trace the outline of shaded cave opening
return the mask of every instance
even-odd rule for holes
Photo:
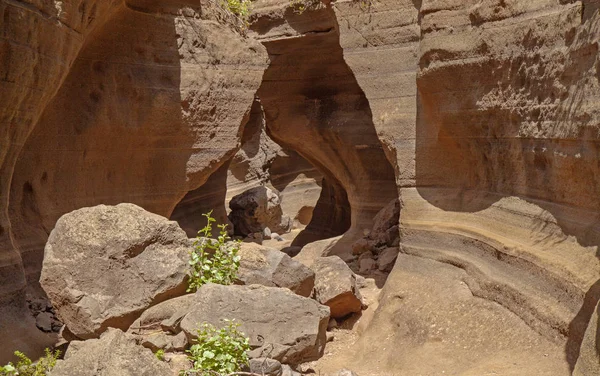
[[[326,176],[316,167],[294,150],[283,147],[271,139],[269,135],[261,102],[258,96],[252,105],[248,122],[245,124],[239,149],[233,157],[223,163],[207,180],[203,185],[187,193],[174,209],[170,218],[178,222],[190,238],[195,237],[199,229],[203,228],[207,222],[203,214],[210,212],[217,222],[228,224],[230,235],[235,237],[281,249],[291,246],[297,251],[304,245],[317,240],[339,236],[346,232],[351,226],[351,210],[345,189],[331,178]],[[283,221],[288,224],[287,228],[281,229],[267,223],[261,223],[261,233],[249,233],[232,219],[231,200],[258,188],[263,187],[275,193],[278,197]],[[217,235],[218,229],[213,228],[213,236]],[[271,231],[276,234],[272,237],[267,234]]]

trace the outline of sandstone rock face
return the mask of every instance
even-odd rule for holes
[[[234,319],[241,324],[240,330],[248,336],[253,349],[250,354],[253,359],[268,356],[285,364],[295,364],[317,359],[322,356],[326,340],[326,330],[329,317],[329,308],[321,305],[311,299],[299,296],[285,289],[257,285],[247,286],[226,286],[210,284],[201,287],[195,294],[195,303],[181,322],[181,327],[191,340],[196,338],[196,331],[199,325],[205,322],[218,326],[223,324],[222,319]]]
[[[242,243],[240,251],[238,255],[241,257],[238,273],[238,279],[247,285],[258,284],[266,286],[287,288],[299,295],[307,297],[311,295],[314,286],[315,274],[311,269],[282,252],[257,245],[253,243]]]
[[[599,319],[600,311],[600,303],[595,309],[590,320],[584,337],[581,344],[580,353],[573,372],[573,376],[582,376],[600,374],[600,323]]]
[[[187,262],[190,250],[187,236],[176,223],[146,211],[132,204],[120,204],[114,207],[102,205],[78,210],[61,217],[51,234],[46,248],[41,283],[57,312],[58,316],[74,335],[84,339],[99,335],[109,327],[117,327],[125,330],[143,310],[163,300],[184,294],[187,287]]]
[[[362,298],[356,283],[356,277],[352,271],[343,260],[336,256],[330,256],[316,259],[312,267],[315,272],[315,289],[314,296],[317,301],[329,307],[331,311],[331,317],[336,318],[342,318],[352,313],[360,312],[362,305]]]
[[[368,101],[347,64],[340,43],[335,14],[330,7],[324,6],[310,13],[310,22],[301,22],[302,15],[296,14],[283,3],[280,8],[269,6],[263,10],[256,8],[257,20],[251,28],[273,58],[257,93],[265,112],[266,125],[270,136],[282,146],[295,150],[320,170],[325,179],[334,189],[324,202],[326,215],[317,215],[319,204],[315,208],[313,219],[317,219],[325,229],[350,222],[348,240],[362,233],[363,228],[370,228],[375,214],[392,199],[397,197],[394,173],[377,135]],[[353,210],[336,210],[345,207]]]
[[[15,317],[11,338],[25,322],[23,290],[27,283],[37,285],[46,238],[61,215],[86,206],[132,202],[158,214],[169,215],[176,203],[189,191],[198,187],[237,150],[241,130],[267,62],[263,47],[258,43],[242,37],[228,25],[218,22],[218,14],[212,5],[199,6],[198,2],[173,0],[158,2],[134,0],[97,1],[93,0],[66,0],[50,2],[1,2],[0,11],[3,15],[0,71],[3,78],[0,100],[0,253],[2,260],[0,274],[0,305],[7,310],[1,313],[7,323],[10,317]],[[27,352],[23,344],[14,345]]]
[[[290,218],[283,215],[281,207],[281,202],[278,194],[267,187],[259,186],[248,190],[232,198],[229,204],[231,211],[229,218],[234,227],[234,233],[238,235],[246,236],[253,233],[263,233],[264,229],[268,227],[272,230],[279,233],[284,233],[289,231],[291,227]]]
[[[76,341],[71,344],[65,355],[65,359],[57,362],[56,367],[50,372],[50,376],[70,376],[74,375],[91,376],[112,376],[116,375],[131,376],[146,376],[169,375],[174,373],[165,362],[159,361],[149,349],[137,345],[134,338],[120,330],[111,328],[98,339],[93,339],[82,342]]]

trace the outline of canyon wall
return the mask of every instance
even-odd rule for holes
[[[564,346],[565,358],[572,370],[579,357],[581,344],[600,295],[600,199],[599,6],[592,0],[448,0],[306,1],[304,10],[285,0],[255,0],[247,39],[223,22],[222,12],[190,1],[86,1],[40,2],[0,0],[2,18],[0,116],[0,289],[2,318],[20,314],[25,286],[36,284],[44,243],[57,218],[72,209],[102,203],[133,202],[161,215],[172,215],[190,232],[197,230],[199,212],[218,205],[223,217],[226,200],[235,192],[267,181],[292,199],[308,191],[312,201],[317,195],[316,180],[323,188],[305,232],[294,241],[297,245],[346,232],[334,252],[341,254],[370,228],[373,215],[394,198],[401,197],[401,252],[461,268],[472,295],[505,306],[531,329]],[[381,313],[396,311],[383,299]],[[393,315],[380,314],[376,322],[393,320]],[[243,135],[245,124],[260,130]],[[3,318],[1,330],[13,323]],[[26,350],[24,340],[13,345]]]
[[[272,56],[283,61],[288,54],[302,54],[302,40],[310,40],[313,53],[305,62],[334,57],[317,53],[329,32],[336,30],[340,38],[330,43],[341,46],[343,59],[367,101],[372,125],[394,170],[398,194],[404,204],[401,212],[402,252],[459,267],[467,272],[469,288],[476,297],[493,301],[510,310],[534,330],[563,345],[565,360],[573,370],[579,356],[581,342],[600,295],[599,234],[599,119],[598,4],[591,1],[509,1],[503,0],[441,1],[413,0],[365,2],[339,1],[324,6],[333,8],[335,22],[329,22],[326,8],[312,4],[300,15],[287,8],[277,11],[273,2],[268,2],[253,24]],[[294,95],[285,89],[274,112],[271,133],[288,141],[302,126],[299,122],[280,137],[277,122],[282,115],[282,99]],[[260,90],[275,87],[281,78],[267,75]],[[332,62],[318,65],[321,70],[331,69]]]
[[[5,345],[6,353],[16,349],[30,350],[33,341],[25,342],[13,325],[25,327],[23,293],[27,283],[33,287],[37,284],[45,242],[57,219],[65,213],[81,207],[107,203],[132,202],[158,214],[168,216],[179,201],[190,191],[205,183],[209,176],[235,154],[267,61],[263,47],[253,40],[241,37],[238,31],[222,21],[223,9],[191,1],[136,1],[121,2],[58,1],[50,8],[19,1],[2,1],[0,7],[3,21],[2,69],[2,160],[0,255],[3,264],[0,272],[2,307],[13,312],[2,312],[2,332],[11,331],[17,342]]]

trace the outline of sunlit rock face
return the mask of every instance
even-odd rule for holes
[[[62,1],[50,6],[3,1],[0,11],[4,16],[3,31],[7,39],[1,46],[3,80],[2,87],[1,175],[0,253],[2,261],[0,293],[17,312],[26,284],[37,285],[47,234],[61,215],[78,208],[104,203],[132,202],[158,214],[168,216],[182,196],[200,185],[236,152],[252,101],[267,63],[267,56],[261,44],[239,35],[237,30],[223,22],[218,23],[215,9],[204,6],[201,13],[196,1]],[[8,353],[14,348],[27,350],[27,344],[21,342],[5,347]]]

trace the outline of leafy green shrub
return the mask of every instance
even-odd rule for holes
[[[157,359],[161,361],[165,361],[165,351],[162,349],[158,349],[154,354]]]
[[[242,20],[246,25],[248,22],[248,20],[251,13],[251,0],[225,0],[224,3],[225,7],[232,13]]]
[[[224,320],[227,325],[219,329],[209,324],[204,324],[201,328],[197,330],[198,338],[188,351],[188,357],[193,364],[192,370],[182,371],[179,375],[201,374],[199,375],[229,374],[235,372],[240,371],[243,365],[248,364],[248,356],[246,352],[250,350],[249,339],[243,333],[238,330],[240,324],[233,321],[235,320]]]
[[[191,253],[189,262],[191,269],[189,273],[190,279],[189,281],[188,292],[197,290],[201,286],[207,283],[214,283],[224,285],[232,284],[236,278],[240,260],[238,254],[240,247],[240,241],[236,241],[228,243],[230,239],[226,232],[227,224],[217,225],[220,230],[220,234],[217,239],[210,239],[212,232],[212,223],[217,221],[211,216],[212,211],[206,214],[202,214],[207,218],[207,225],[198,232],[198,236],[194,243],[194,249]]]
[[[290,5],[296,14],[301,14],[305,11],[309,9],[316,9],[320,7],[318,6],[322,6],[321,0],[291,0]]]
[[[49,371],[56,365],[56,362],[60,355],[60,351],[56,350],[54,353],[47,348],[45,350],[45,356],[41,358],[35,363],[23,353],[19,351],[14,352],[15,356],[19,359],[16,365],[11,362],[4,366],[0,366],[0,375],[5,376],[46,376]]]

